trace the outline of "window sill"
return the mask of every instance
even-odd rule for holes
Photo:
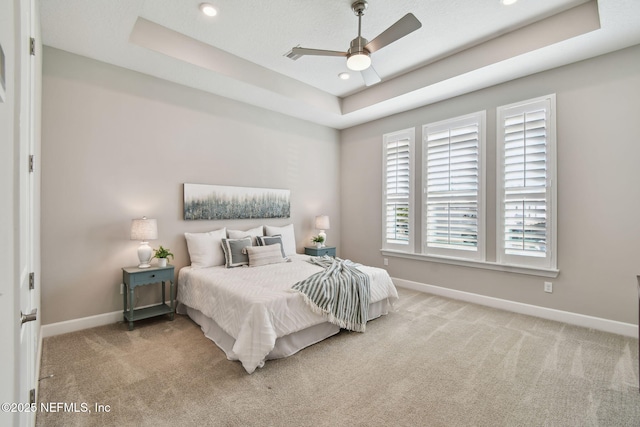
[[[438,256],[419,254],[387,249],[381,249],[380,252],[385,256],[395,257],[423,261],[483,269],[523,274],[543,277],[556,278],[559,273],[559,269],[553,269],[515,265],[501,264],[495,262],[470,260],[450,257]]]

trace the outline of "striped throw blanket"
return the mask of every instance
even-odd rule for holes
[[[315,312],[326,316],[328,321],[342,328],[358,332],[364,332],[368,318],[368,313],[370,297],[370,279],[368,275],[357,269],[357,265],[349,260],[344,260],[326,256],[320,257],[313,257],[308,261],[325,269],[295,284],[292,289],[302,293],[306,302],[311,308]]]

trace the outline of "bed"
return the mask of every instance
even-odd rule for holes
[[[302,294],[291,289],[294,284],[322,270],[319,266],[309,263],[307,255],[287,254],[288,261],[256,267],[228,268],[224,265],[204,267],[191,265],[180,269],[178,277],[178,313],[187,315],[199,325],[206,336],[217,344],[225,353],[228,359],[240,361],[245,370],[250,373],[263,366],[266,360],[286,357],[339,332],[339,327],[326,321],[326,317],[311,310]],[[383,269],[359,265],[358,269],[369,277],[370,289],[369,320],[387,314],[399,296],[387,272]]]

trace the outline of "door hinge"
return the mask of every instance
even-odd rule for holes
[[[30,273],[29,274],[29,289],[32,290],[35,288],[35,274],[36,273],[32,272]]]
[[[36,50],[35,42],[35,38],[31,37],[30,40],[30,55],[35,56],[35,48]]]
[[[34,155],[29,155],[29,172],[34,172]]]
[[[36,403],[36,399],[35,388],[29,391],[29,398],[30,404],[34,404]]]

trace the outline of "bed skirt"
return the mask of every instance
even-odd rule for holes
[[[275,346],[268,354],[264,360],[269,360],[287,357],[292,355],[305,348],[336,334],[340,331],[339,327],[328,322],[324,322],[302,330],[276,339]],[[206,316],[198,310],[179,303],[176,311],[179,314],[186,314],[196,323],[200,326],[205,336],[211,340],[220,348],[225,352],[228,360],[239,360],[233,351],[233,347],[235,343],[235,339],[224,331],[214,320]],[[391,304],[387,298],[369,305],[369,320],[388,314]],[[265,361],[259,366],[262,367]]]

